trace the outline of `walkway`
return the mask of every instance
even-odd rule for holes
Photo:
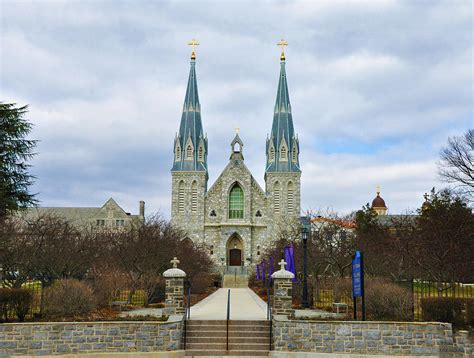
[[[190,316],[191,320],[225,320],[227,312],[227,301],[228,289],[231,293],[230,316],[230,320],[265,320],[267,317],[267,304],[248,288],[221,288],[192,307]]]

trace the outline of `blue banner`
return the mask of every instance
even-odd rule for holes
[[[362,255],[360,251],[356,251],[352,261],[352,285],[353,297],[361,297],[364,295],[363,278],[363,266]]]

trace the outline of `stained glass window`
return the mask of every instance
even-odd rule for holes
[[[243,218],[244,208],[244,194],[242,188],[237,184],[235,184],[231,190],[229,197],[229,218],[232,219],[241,219]]]

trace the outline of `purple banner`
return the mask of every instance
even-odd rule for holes
[[[270,280],[272,280],[272,275],[274,271],[274,262],[273,257],[270,257],[269,262],[270,267],[269,270]]]
[[[293,279],[293,282],[297,281],[296,280],[296,274],[294,258],[294,249],[292,245],[285,247],[285,261],[287,262],[286,269],[286,270],[291,272],[295,275]]]
[[[261,277],[260,272],[260,264],[257,264],[256,267],[256,279],[259,280],[260,280]]]
[[[262,261],[261,266],[262,264],[262,281],[265,281],[265,261]]]

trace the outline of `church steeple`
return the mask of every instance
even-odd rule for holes
[[[282,46],[282,52],[280,58],[280,74],[277,94],[274,112],[271,135],[267,140],[266,146],[267,156],[266,173],[271,172],[301,172],[299,165],[299,142],[294,132],[291,104],[290,104],[286,72],[285,66],[286,62],[284,51],[284,47],[289,44],[282,39],[277,45]]]
[[[208,143],[207,139],[204,135],[201,118],[200,106],[195,68],[196,58],[194,47],[198,45],[197,41],[193,39],[189,44],[192,48],[189,78],[183,108],[179,131],[176,136],[174,143],[174,161],[172,171],[205,171],[207,174],[207,157]]]

